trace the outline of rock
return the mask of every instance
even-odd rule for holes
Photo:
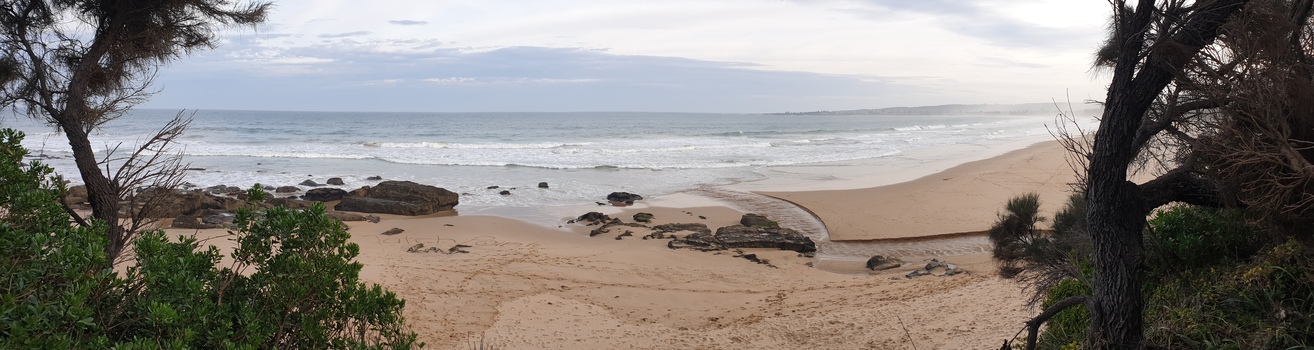
[[[741,225],[751,227],[767,227],[772,228],[779,227],[778,223],[769,219],[765,216],[757,214],[748,213],[743,215],[740,221]]]
[[[329,185],[340,186],[345,184],[345,183],[342,178],[336,177],[332,177],[334,178],[330,178],[325,182]]]
[[[932,274],[931,273],[926,271],[927,270],[922,270],[918,269],[920,270],[914,270],[905,275],[906,278],[913,278],[928,275]]]
[[[379,223],[380,221],[380,217],[372,215],[367,215],[363,217],[365,221],[373,223]]]
[[[469,252],[462,249],[463,248],[468,248],[472,247],[468,245],[458,244],[446,250],[448,254],[461,253],[469,253]]]
[[[611,202],[618,203],[633,204],[635,201],[644,199],[639,195],[626,192],[614,192],[609,194],[606,199]]]
[[[207,187],[205,191],[212,194],[221,195],[234,195],[246,192],[242,188],[234,186],[217,185],[215,186]]]
[[[399,228],[392,228],[380,234],[385,235],[395,235],[400,234],[404,232],[404,230]]]
[[[547,182],[542,182],[538,183],[538,188],[542,188],[544,189],[549,188],[549,186]]]
[[[76,185],[68,188],[63,198],[66,203],[71,205],[74,204],[80,204],[88,202],[88,193],[86,187],[83,185]]]
[[[275,193],[289,193],[298,192],[302,190],[303,189],[293,186],[282,186],[275,189]]]
[[[366,217],[360,214],[355,213],[332,211],[327,211],[326,215],[337,220],[346,222],[351,221],[367,221]]]
[[[174,218],[185,215],[196,215],[200,210],[211,209],[231,211],[236,209],[243,204],[242,200],[229,197],[223,197],[212,195],[202,191],[181,191],[159,188],[151,188],[137,192],[130,205],[144,211],[145,218]]]
[[[899,267],[902,266],[902,261],[897,259],[889,258],[879,255],[875,255],[866,262],[866,268],[873,271],[881,271]]]
[[[307,191],[301,198],[308,201],[324,202],[340,200],[349,194],[346,191],[338,188],[316,188]]]
[[[729,248],[775,248],[785,250],[791,250],[799,252],[816,252],[816,245],[811,239],[792,229],[784,228],[772,228],[737,226],[720,227],[714,236]]]
[[[606,223],[611,221],[614,219],[606,215],[599,212],[589,212],[578,217],[573,221],[578,222],[587,222],[589,226],[593,225]]]
[[[501,187],[499,186],[493,185],[495,186],[490,186],[485,189],[498,189]]]
[[[325,186],[310,179],[307,179],[298,184],[302,186],[314,187],[318,187]]]
[[[507,196],[512,194],[511,191],[507,190],[504,190],[499,192],[500,195]]]
[[[664,224],[651,227],[655,232],[664,234],[667,233],[683,231],[688,231],[698,233],[711,234],[712,231],[705,224],[699,223],[671,223],[669,224]]]
[[[453,209],[459,202],[459,197],[456,193],[440,188],[407,181],[385,181],[373,187],[365,187],[352,192],[361,194],[345,197],[333,209],[340,211],[349,211],[369,213],[382,213],[402,215],[426,215]]]
[[[371,176],[366,178],[367,181],[380,181],[384,179],[380,176]]]
[[[287,198],[271,198],[266,200],[266,203],[275,206],[291,209],[304,209],[312,206],[314,202],[300,200],[293,197]]]
[[[651,213],[641,212],[633,215],[633,219],[638,222],[649,223],[653,220],[655,216]]]
[[[207,209],[199,212],[194,215],[183,215],[175,218],[171,226],[175,228],[194,229],[205,229],[226,228],[231,227],[235,216],[232,212],[212,209]]]
[[[628,230],[614,238],[617,240],[622,240],[623,237],[626,237],[633,236],[633,232]]]

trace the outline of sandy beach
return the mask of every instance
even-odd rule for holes
[[[618,237],[620,230],[589,238],[590,227],[560,222],[525,222],[502,217],[466,215],[421,217],[384,216],[380,223],[349,222],[354,241],[361,246],[362,279],[387,287],[407,300],[405,314],[411,327],[431,349],[475,349],[481,341],[495,349],[794,349],[818,347],[832,349],[939,349],[995,348],[1022,328],[1024,321],[1035,312],[1025,304],[1027,295],[1019,284],[998,278],[988,255],[977,250],[961,252],[934,249],[943,238],[918,237],[987,230],[1007,197],[1026,191],[1040,192],[1048,216],[1065,195],[1070,174],[1057,143],[1047,142],[989,159],[963,164],[933,175],[893,185],[842,191],[768,192],[802,206],[821,217],[833,238],[898,242],[926,245],[931,249],[907,251],[896,255],[908,263],[902,267],[874,273],[862,268],[860,261],[838,264],[788,251],[759,249],[745,250],[771,262],[769,266],[735,257],[733,252],[703,252],[667,249],[667,240],[644,240],[645,229],[634,228],[633,236]],[[596,207],[629,223],[631,215],[641,211],[655,214],[654,224],[700,222],[714,228],[737,223],[743,213],[735,208],[675,195],[678,200],[657,198],[633,207]],[[953,276],[903,277],[934,259],[956,264],[969,273]],[[407,252],[417,245],[445,249],[462,244],[466,253]],[[223,230],[202,230],[198,236],[222,236]],[[394,227],[405,231],[388,237],[380,234]],[[182,235],[197,231],[175,230]]]

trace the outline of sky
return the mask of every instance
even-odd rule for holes
[[[1091,56],[1104,35],[1108,2],[1091,0],[451,0],[277,0],[266,23],[255,28],[234,28],[223,31],[217,48],[185,56],[162,67],[153,87],[159,91],[143,108],[339,111],[485,112],[490,111],[639,111],[744,113],[832,110],[951,104],[1024,103],[1102,99],[1108,77],[1091,70]]]

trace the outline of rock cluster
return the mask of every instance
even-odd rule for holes
[[[967,272],[953,264],[939,261],[938,259],[932,259],[924,268],[912,271],[905,275],[906,278],[912,278],[929,275],[944,276],[951,276]]]
[[[451,210],[459,203],[459,196],[455,193],[442,188],[405,181],[384,181],[373,187],[367,186],[353,192],[354,196],[344,197],[333,209],[340,211],[348,211],[370,213],[381,213],[413,216],[418,215],[426,215]]]

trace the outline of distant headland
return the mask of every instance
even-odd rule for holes
[[[1050,103],[1027,103],[1025,104],[954,104],[930,106],[906,107],[895,107],[872,109],[838,110],[834,111],[787,112],[769,113],[764,113],[770,115],[946,115],[969,114],[1004,115],[1036,115],[1055,114],[1059,113],[1061,107],[1063,112],[1068,112],[1069,106],[1065,103],[1060,104]],[[1101,109],[1099,105],[1091,104],[1073,104],[1070,108],[1079,115],[1090,114],[1098,114]]]

